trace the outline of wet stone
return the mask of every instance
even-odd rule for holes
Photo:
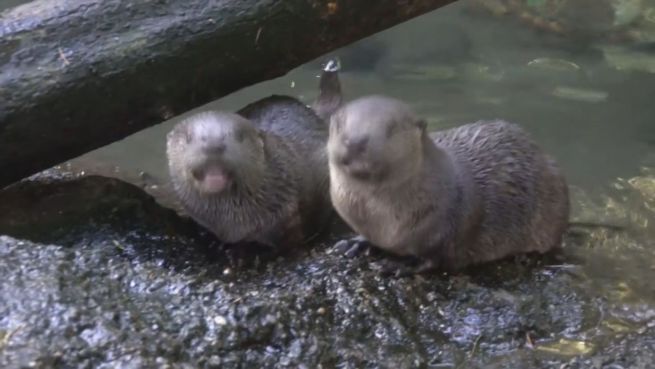
[[[454,276],[438,275],[398,278],[381,276],[378,267],[385,255],[376,254],[345,258],[329,249],[337,237],[333,235],[310,247],[280,256],[265,248],[225,246],[191,221],[161,206],[139,188],[112,178],[90,176],[75,178],[41,178],[18,184],[0,193],[0,368],[335,368],[457,368],[590,368],[648,367],[655,358],[655,318],[652,301],[629,294],[643,286],[606,268],[604,280],[588,268],[589,240],[599,239],[594,230],[568,239],[564,254],[513,259],[474,268]],[[608,241],[599,247],[616,248],[611,237]]]

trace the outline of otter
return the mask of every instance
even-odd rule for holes
[[[288,96],[272,95],[244,107],[235,113],[212,111],[202,112],[191,116],[177,124],[167,135],[167,154],[170,177],[174,190],[184,209],[193,219],[216,235],[218,239],[226,243],[252,242],[281,249],[304,243],[323,230],[334,212],[329,199],[329,181],[326,145],[328,134],[327,122],[319,117],[316,112],[296,99]],[[312,105],[328,117],[338,105],[340,90],[334,91],[325,87]],[[335,67],[330,69],[322,79],[338,83]]]
[[[567,227],[570,207],[567,182],[553,159],[544,153],[532,138],[518,125],[502,121],[480,121],[444,131],[428,134],[425,120],[420,118],[403,102],[390,97],[375,95],[353,100],[334,113],[331,120],[328,144],[331,200],[337,212],[360,236],[337,243],[338,248],[352,253],[368,243],[397,255],[411,257],[421,261],[415,272],[440,270],[451,272],[472,265],[501,259],[514,254],[533,252],[543,253],[561,246],[562,236]]]

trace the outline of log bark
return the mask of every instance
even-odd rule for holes
[[[38,0],[0,13],[0,188],[20,179],[128,135],[251,84],[280,76],[292,69],[329,51],[454,1],[447,0],[84,0]]]

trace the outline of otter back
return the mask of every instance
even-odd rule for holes
[[[323,227],[332,213],[332,207],[329,201],[329,177],[327,157],[325,147],[328,136],[328,130],[327,123],[317,116],[313,110],[296,99],[288,96],[272,95],[241,108],[237,113],[250,120],[257,127],[263,131],[280,138],[288,148],[288,157],[284,157],[284,165],[294,167],[300,196],[300,216],[302,220],[304,230],[307,235],[320,231]],[[275,155],[275,151],[271,150],[271,154]]]
[[[319,146],[325,144],[328,136],[327,124],[322,120],[308,107],[292,97],[277,95],[273,95],[243,107],[237,113],[252,121],[259,129],[286,138],[284,139],[303,149],[315,150]]]
[[[482,212],[479,224],[475,225],[476,229],[459,229],[455,232],[459,241],[466,240],[464,244],[454,247],[455,265],[459,267],[469,264],[499,259],[514,253],[525,252],[545,252],[560,245],[562,235],[567,226],[569,210],[568,189],[565,180],[553,160],[542,152],[535,142],[517,125],[501,121],[485,122],[481,121],[445,131],[433,133],[431,137],[437,146],[451,155],[456,165],[465,169],[459,185],[473,188],[477,208]],[[477,237],[467,237],[474,231]]]

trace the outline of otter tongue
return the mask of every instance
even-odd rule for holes
[[[228,178],[225,172],[220,167],[214,166],[210,166],[205,170],[203,180],[203,185],[207,191],[212,192],[220,192],[224,190],[227,186],[228,182]]]

